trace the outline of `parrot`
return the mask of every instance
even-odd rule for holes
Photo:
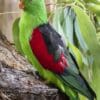
[[[70,100],[79,100],[78,95],[78,93],[85,96],[86,97],[90,100],[94,100],[96,98],[96,94],[95,93],[83,76],[79,70],[78,64],[77,63],[74,57],[69,50],[64,40],[60,34],[55,30],[49,22],[48,20],[45,2],[44,0],[20,0],[19,3],[19,8],[22,9],[21,16],[20,18],[16,19],[16,20],[13,25],[13,36],[15,44],[16,47],[18,51],[26,57],[29,61],[36,69],[42,77],[48,80],[48,82],[54,83],[59,88],[67,95],[69,96]]]

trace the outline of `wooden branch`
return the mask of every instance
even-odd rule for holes
[[[16,52],[15,48],[10,44],[4,36],[0,33],[0,100],[68,100],[67,97],[68,96],[63,95],[65,94],[59,93],[58,89],[45,85],[43,81],[35,78],[33,73],[35,72],[31,64],[28,63],[26,59]]]

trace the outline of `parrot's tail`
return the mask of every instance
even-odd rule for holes
[[[76,92],[80,93],[85,96],[90,100],[95,100],[96,96],[95,92],[94,92],[90,86],[89,86],[87,82],[81,74],[80,74],[77,76],[70,75],[69,72],[67,75],[63,74],[64,75],[60,75],[60,80],[61,78],[65,85],[66,85],[70,87],[76,91]]]

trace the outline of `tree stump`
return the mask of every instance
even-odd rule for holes
[[[31,64],[29,64],[27,60],[22,56],[16,52],[15,48],[10,44],[4,36],[0,33],[0,100],[68,100],[68,97],[66,96],[57,89],[56,88],[45,85],[44,81],[40,79],[35,77],[33,73],[35,72]]]

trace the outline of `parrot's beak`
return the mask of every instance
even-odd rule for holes
[[[22,0],[20,0],[19,4],[19,8],[22,9],[26,8],[25,7],[24,4]]]

